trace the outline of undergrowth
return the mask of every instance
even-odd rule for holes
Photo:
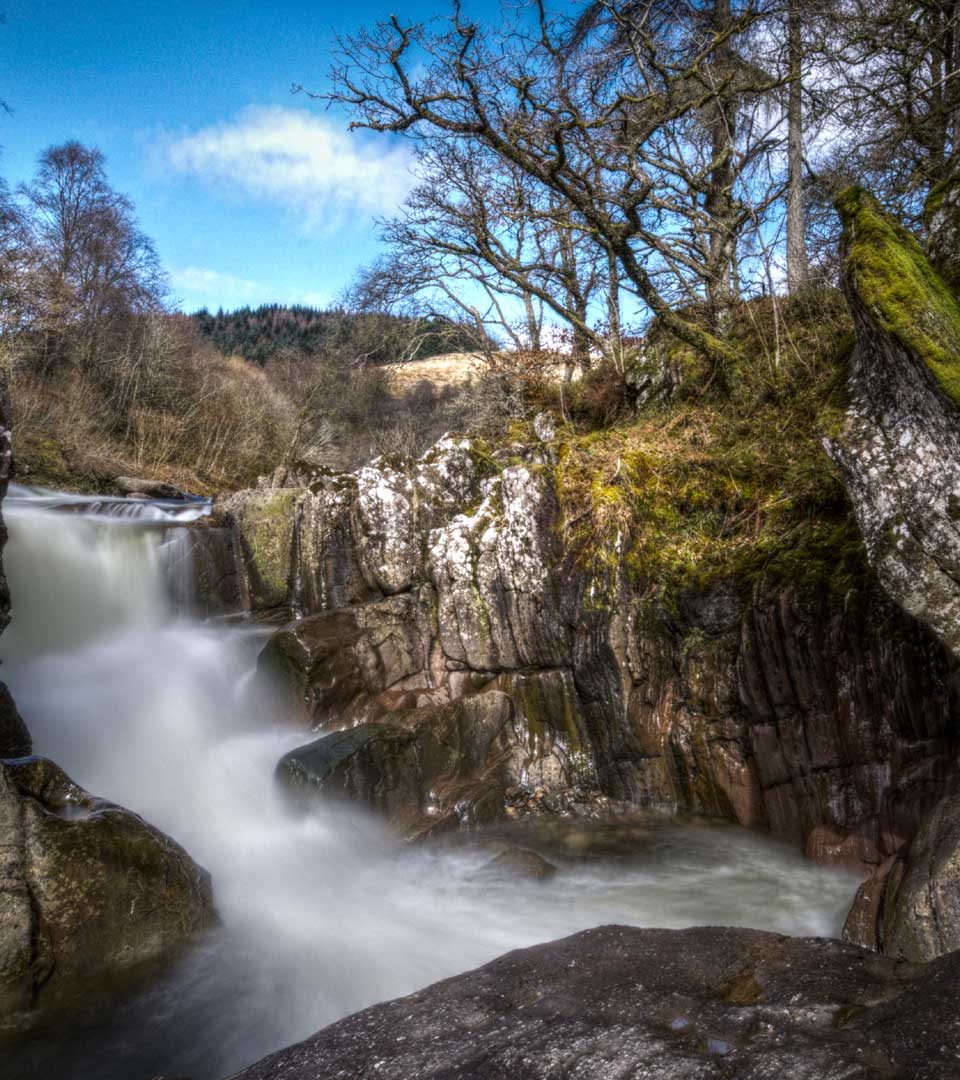
[[[863,550],[839,476],[822,445],[822,430],[843,407],[847,364],[854,340],[844,301],[837,291],[824,291],[780,301],[776,314],[769,299],[742,304],[731,323],[731,334],[744,356],[723,394],[690,378],[670,405],[650,407],[603,430],[586,431],[569,424],[560,436],[556,480],[565,545],[579,561],[604,572],[624,565],[632,586],[670,605],[687,589],[723,579],[747,588],[759,578],[789,580],[802,587],[826,588],[845,594],[865,571]]]

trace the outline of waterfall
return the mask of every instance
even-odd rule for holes
[[[202,505],[90,499],[13,488],[3,508],[11,537],[4,556],[13,597],[13,622],[0,641],[2,671],[33,734],[36,753],[51,757],[89,791],[128,806],[171,835],[211,872],[222,925],[118,999],[87,985],[72,1022],[59,1018],[54,1037],[41,1029],[0,1050],[0,1077],[120,1080],[163,1074],[213,1080],[352,1011],[488,961],[501,953],[605,922],[668,926],[727,923],[805,934],[835,934],[858,881],[843,871],[813,866],[787,846],[727,824],[687,823],[651,815],[616,828],[562,822],[521,835],[561,868],[550,882],[490,879],[480,872],[491,855],[476,844],[401,849],[380,824],[354,808],[332,806],[295,817],[273,787],[273,769],[284,752],[316,735],[291,729],[254,680],[254,662],[268,632],[254,625],[205,624],[189,615],[191,521],[206,511]]]

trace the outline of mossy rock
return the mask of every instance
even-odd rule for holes
[[[267,489],[240,493],[226,505],[237,525],[241,537],[246,567],[251,608],[255,611],[280,607],[287,601],[292,570],[293,543],[297,506],[302,493],[301,489]]]
[[[960,305],[943,278],[937,273],[913,236],[884,212],[877,200],[862,188],[853,186],[843,192],[835,202],[844,227],[846,285],[880,327],[894,337],[911,353],[919,358],[932,373],[941,391],[955,405],[960,406]]]

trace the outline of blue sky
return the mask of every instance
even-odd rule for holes
[[[243,3],[128,0],[3,0],[4,25],[0,26],[0,94],[12,111],[0,119],[0,173],[13,185],[30,177],[38,154],[47,146],[72,138],[101,147],[113,185],[133,198],[143,230],[152,237],[171,277],[173,297],[186,309],[272,302],[331,303],[356,269],[376,253],[374,217],[393,211],[409,186],[406,146],[369,134],[346,135],[343,117],[290,92],[292,82],[323,90],[335,33],[348,33],[393,11],[406,18],[426,18],[438,10],[438,0],[365,0],[339,4],[280,2]]]

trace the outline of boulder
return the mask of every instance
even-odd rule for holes
[[[386,816],[406,838],[418,838],[444,828],[469,828],[508,816],[508,806],[518,790],[536,791],[540,798],[557,796],[557,805],[583,801],[596,794],[596,777],[575,741],[583,721],[570,704],[574,697],[568,673],[546,672],[533,675],[500,677],[450,703],[381,713],[381,719],[338,731],[288,753],[278,764],[277,779],[301,801],[336,796],[361,802]]]
[[[89,795],[51,762],[38,757],[0,763],[0,916],[0,1015],[33,1007],[37,999],[80,984],[100,973],[112,972],[160,956],[215,919],[209,877],[180,846],[132,812]]]
[[[583,1080],[769,1080],[774,1077],[808,1080],[910,1077],[914,1080],[943,1080],[960,1075],[960,953],[923,967],[907,966],[836,941],[792,938],[746,929],[700,928],[677,931],[606,926],[506,955],[477,970],[448,979],[409,996],[366,1009],[236,1074],[231,1080],[360,1080],[375,1076],[382,1080],[554,1080],[563,1076]]]
[[[0,758],[16,758],[30,755],[32,748],[32,740],[29,732],[5,683],[0,683]]]
[[[844,939],[898,959],[924,962],[960,949],[960,794],[949,794],[937,804],[911,842],[897,855],[885,861],[860,888],[844,929]]]
[[[322,727],[329,722],[339,725],[372,719],[402,704],[411,707],[418,703],[416,690],[429,693],[431,686],[427,672],[430,646],[429,601],[409,593],[370,603],[321,612],[292,622],[274,634],[258,659],[258,676],[281,703],[280,714],[292,716],[308,727]],[[389,691],[390,701],[382,696]]]
[[[843,223],[843,285],[856,325],[857,345],[850,372],[850,406],[828,445],[841,470],[870,559],[889,595],[906,611],[928,625],[954,655],[960,655],[960,304],[927,259],[916,240],[881,210],[875,199],[856,187],[841,195],[837,203]]]
[[[123,494],[129,496],[137,496],[153,499],[179,501],[187,499],[185,493],[174,485],[165,482],[143,478],[116,477],[114,483],[117,489]]]
[[[486,876],[522,877],[537,880],[546,880],[556,875],[557,867],[534,851],[514,845],[504,845],[504,849],[482,868],[481,873]]]
[[[277,767],[277,778],[285,790],[299,803],[307,807],[315,797],[338,797],[361,801],[401,821],[419,810],[421,800],[414,732],[392,724],[370,723],[330,734],[284,755]]]

